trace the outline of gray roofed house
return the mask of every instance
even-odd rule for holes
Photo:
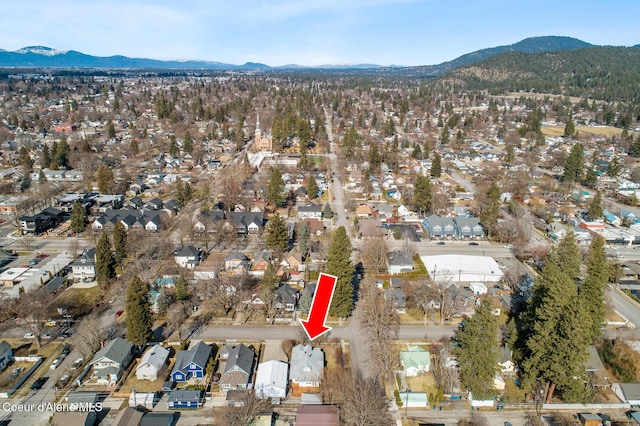
[[[456,226],[457,234],[458,238],[462,239],[475,238],[480,238],[484,236],[484,231],[482,225],[480,225],[478,218],[474,217],[457,217],[454,219]]]
[[[219,382],[221,390],[225,391],[232,390],[247,389],[252,376],[255,354],[253,350],[242,343],[232,349],[229,354],[225,368]]]
[[[167,367],[167,361],[170,352],[169,349],[161,347],[160,345],[154,345],[145,352],[137,366],[136,371],[136,376],[138,380],[149,380],[156,381],[161,375],[164,379],[164,373]]]
[[[612,385],[612,389],[622,402],[628,403],[632,405],[640,405],[640,383],[615,383]]]
[[[309,203],[302,206],[298,206],[298,219],[306,219],[310,218],[321,219],[322,217],[323,209],[321,205],[313,203]]]
[[[91,281],[95,279],[96,273],[96,267],[95,258],[96,248],[92,248],[88,250],[84,250],[80,257],[70,264],[74,278],[74,282],[85,281]]]
[[[596,349],[594,345],[590,345],[588,348],[589,357],[585,363],[585,370],[588,372],[596,372],[605,368]]]
[[[212,350],[211,346],[208,345],[201,341],[194,345],[188,350],[182,350],[177,353],[175,364],[171,373],[171,377],[174,382],[183,382],[187,381],[191,378],[196,378],[200,379],[204,378],[207,364],[211,356]]]
[[[229,220],[236,226],[238,233],[242,234],[251,233],[255,233],[264,228],[264,218],[262,212],[230,212],[228,216]]]
[[[98,380],[99,383],[107,384],[111,386],[116,384],[120,377],[121,372],[128,367],[134,356],[134,345],[126,340],[118,337],[110,341],[100,350],[96,353],[89,365],[93,366],[94,371],[94,375]]]
[[[112,426],[140,426],[142,419],[144,413],[130,406],[124,409],[119,411],[117,415],[112,424]]]
[[[451,217],[441,217],[436,215],[433,215],[426,217],[423,223],[426,230],[430,238],[456,238],[456,225]]]
[[[168,409],[195,409],[199,408],[202,404],[202,391],[198,390],[180,389],[171,392],[167,399]]]
[[[289,375],[294,387],[318,387],[324,375],[324,366],[325,360],[324,353],[321,348],[315,348],[310,345],[297,344],[292,350],[291,359],[291,365]]]
[[[184,268],[192,269],[199,265],[201,261],[201,250],[191,245],[187,245],[175,251],[174,256],[175,262],[180,266]]]
[[[392,288],[385,290],[384,295],[385,300],[390,300],[397,313],[406,313],[406,302],[404,294],[402,288]]]
[[[140,426],[172,426],[175,424],[176,420],[173,413],[161,412],[147,412],[143,417]]]
[[[389,266],[388,268],[391,275],[399,274],[405,272],[409,272],[413,270],[413,262],[409,253],[401,250],[396,250],[391,253],[389,260]]]
[[[7,341],[2,341],[0,344],[0,371],[3,371],[7,366],[13,359],[13,351],[11,346]]]
[[[296,306],[299,296],[299,292],[287,284],[284,284],[277,288],[275,293],[276,301],[276,308],[281,309],[290,312],[294,310]]]

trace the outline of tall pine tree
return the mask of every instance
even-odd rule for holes
[[[335,232],[332,238],[328,251],[326,269],[326,273],[337,277],[338,279],[334,293],[330,310],[330,315],[343,318],[348,317],[352,312],[354,301],[354,286],[353,284],[355,268],[351,261],[352,245],[344,227],[340,226]]]
[[[603,213],[601,193],[598,190],[592,200],[586,215],[586,217],[589,221],[593,221],[598,219],[602,217]]]
[[[500,189],[494,180],[489,187],[486,194],[486,198],[484,202],[481,206],[480,215],[480,222],[489,236],[490,237],[494,235],[497,228],[499,212],[500,196]]]
[[[307,195],[311,200],[316,199],[318,196],[318,189],[319,189],[316,181],[313,175],[309,175],[307,179],[307,183],[306,187]]]
[[[78,234],[84,231],[85,227],[87,223],[87,217],[85,208],[78,202],[76,201],[73,206],[73,207],[70,219],[70,228],[74,233]]]
[[[125,322],[126,328],[126,339],[137,346],[144,346],[150,341],[153,335],[152,329],[153,325],[153,316],[149,299],[148,286],[139,276],[134,275],[128,285],[126,299],[126,318]]]
[[[455,351],[462,381],[473,394],[474,399],[489,399],[495,393],[493,385],[494,378],[498,370],[497,334],[498,328],[498,318],[492,314],[492,306],[488,298],[484,298],[476,309],[474,315],[465,321],[464,327],[456,331],[455,338],[458,345]]]
[[[436,152],[432,161],[432,163],[430,173],[432,177],[440,177],[442,172],[441,158],[440,153]]]
[[[528,302],[528,309],[526,313],[522,339],[525,343],[523,365],[528,385],[532,387],[536,380],[547,384],[546,401],[550,401],[557,386],[564,399],[568,402],[577,402],[583,397],[585,370],[584,364],[588,357],[588,346],[590,342],[590,321],[584,321],[588,316],[584,306],[579,300],[577,288],[577,281],[580,265],[580,257],[573,233],[569,232],[552,251],[542,272],[535,284],[533,293]]]
[[[278,256],[287,251],[289,246],[289,239],[287,233],[287,229],[285,221],[280,215],[276,213],[269,220],[267,224],[267,229],[266,244],[267,248],[274,250],[278,255]]]
[[[112,238],[113,242],[115,261],[118,265],[122,267],[125,259],[127,255],[127,235],[126,230],[123,224],[119,220],[114,226]]]
[[[115,275],[115,260],[111,249],[111,245],[108,237],[106,233],[102,232],[99,237],[96,248],[96,278],[99,284],[103,286],[107,284]]]
[[[266,193],[266,200],[271,203],[278,205],[282,204],[285,198],[284,189],[284,182],[281,174],[279,170],[275,167],[270,167],[270,175]]]
[[[590,319],[591,331],[591,341],[596,340],[602,333],[602,327],[605,321],[605,290],[609,276],[609,268],[604,247],[605,241],[601,236],[594,238],[590,247],[586,262],[586,276],[579,290],[580,301],[585,307]]]
[[[432,201],[432,190],[430,180],[427,176],[419,175],[416,180],[414,192],[414,203],[419,212],[425,215],[431,211]]]

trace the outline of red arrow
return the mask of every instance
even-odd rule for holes
[[[328,274],[320,273],[315,293],[307,320],[299,319],[303,327],[310,340],[313,340],[331,330],[333,328],[325,326],[325,323],[336,285],[337,277]]]

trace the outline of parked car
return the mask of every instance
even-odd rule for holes
[[[123,310],[119,310],[115,313],[115,317],[116,319],[121,317],[124,313],[124,311]]]
[[[469,242],[469,246],[478,246],[479,244],[480,243],[474,242]]]
[[[53,339],[54,337],[54,336],[48,333],[45,333],[44,335],[43,333],[41,337],[44,339]]]
[[[61,358],[56,358],[50,366],[50,370],[55,370],[59,365],[62,360]]]
[[[68,374],[64,374],[59,380],[60,384],[63,386],[64,386],[68,383],[71,376]]]
[[[26,339],[30,339],[35,338],[35,334],[33,333],[26,333],[23,337]]]
[[[445,242],[444,241],[441,241],[437,242],[437,245],[445,245]]]
[[[40,377],[32,384],[31,389],[32,390],[37,390],[41,389],[44,384],[48,379],[48,377]]]
[[[57,325],[57,321],[51,319],[46,322],[45,323],[46,326],[51,327],[55,326]]]
[[[72,370],[75,370],[81,367],[83,363],[83,358],[79,358],[75,360],[71,367]]]
[[[63,346],[62,355],[66,357],[66,356],[70,354],[71,350],[70,346],[68,345]]]

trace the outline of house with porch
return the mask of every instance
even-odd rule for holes
[[[212,350],[211,346],[208,345],[201,341],[195,344],[188,350],[182,350],[178,351],[173,369],[171,373],[171,378],[175,383],[185,382],[192,378],[201,379],[205,378],[205,372],[207,364],[211,356]]]
[[[134,345],[126,340],[118,337],[110,341],[100,350],[96,353],[89,365],[93,367],[93,377],[96,378],[98,383],[113,386],[121,379],[122,372],[126,370],[133,359],[135,351]]]

